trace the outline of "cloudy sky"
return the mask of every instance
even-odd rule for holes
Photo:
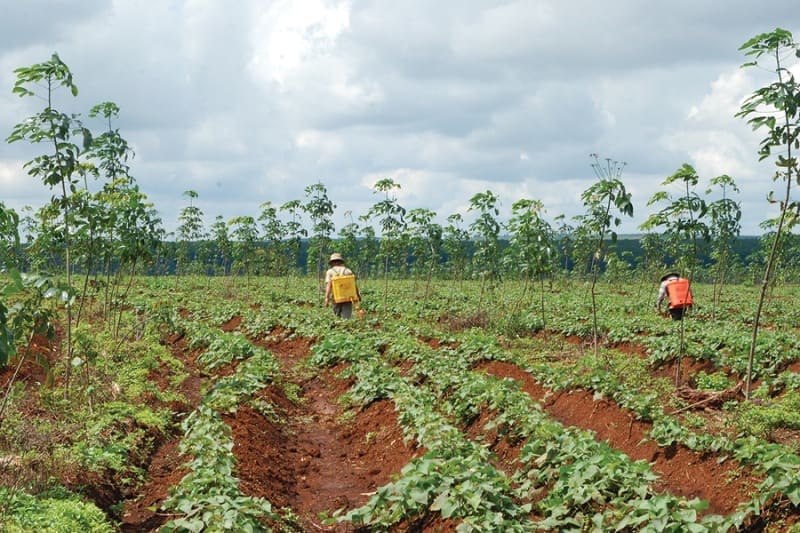
[[[616,0],[605,2],[582,0],[0,0],[0,131],[4,140],[15,124],[42,108],[42,100],[13,96],[14,68],[45,61],[56,51],[71,70],[80,92],[77,98],[58,92],[54,107],[80,114],[96,132],[104,127],[85,116],[94,104],[110,100],[121,106],[120,131],[136,151],[131,174],[158,209],[168,230],[175,229],[179,209],[188,203],[182,192],[193,189],[209,224],[217,216],[258,215],[260,203],[305,200],[304,188],[320,180],[337,207],[334,219],[337,229],[346,223],[348,211],[357,218],[380,198],[372,190],[377,179],[391,178],[401,185],[396,198],[406,209],[431,208],[442,220],[457,212],[470,219],[469,200],[476,193],[491,189],[500,199],[501,218],[507,217],[514,201],[523,197],[542,200],[548,219],[583,213],[580,194],[596,180],[589,153],[625,162],[622,179],[633,195],[636,216],[619,229],[630,233],[657,208],[646,203],[665,178],[686,162],[695,166],[704,183],[721,174],[731,175],[741,189],[744,234],[760,234],[758,224],[774,212],[764,198],[774,186],[772,165],[757,162],[758,135],[734,115],[744,97],[774,78],[765,70],[738,68],[745,60],[738,47],[754,35],[781,27],[800,37],[800,11],[795,0]],[[0,147],[0,201],[13,208],[44,205],[53,193],[22,168],[43,147],[1,142]]]

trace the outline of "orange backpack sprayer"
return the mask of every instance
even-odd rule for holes
[[[682,308],[691,306],[693,302],[690,287],[689,280],[681,278],[673,281],[668,282],[666,288],[669,299],[669,308],[672,309]]]

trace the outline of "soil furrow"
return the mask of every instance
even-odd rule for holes
[[[607,399],[595,400],[591,392],[584,390],[576,390],[550,395],[548,390],[535,381],[531,375],[516,365],[502,362],[488,362],[479,367],[496,377],[513,379],[521,383],[521,388],[535,400],[540,401],[548,413],[563,424],[593,431],[599,441],[605,441],[634,460],[644,460],[650,462],[652,468],[660,477],[661,488],[673,494],[690,498],[696,497],[709,502],[709,513],[727,515],[733,512],[738,504],[744,501],[744,495],[751,495],[762,479],[745,468],[738,466],[731,460],[720,463],[717,456],[712,454],[702,455],[680,445],[661,447],[651,440],[645,440],[651,425],[635,419],[633,414]]]

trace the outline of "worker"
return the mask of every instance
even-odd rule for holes
[[[679,273],[675,272],[671,272],[664,275],[661,279],[656,304],[656,309],[661,313],[662,304],[667,298],[669,303],[668,310],[673,320],[677,321],[682,320],[685,315],[687,310],[691,308],[693,301],[688,279],[681,277]]]
[[[325,288],[324,305],[327,306],[334,295],[334,290],[333,285],[340,280],[349,278],[354,294],[350,300],[339,302],[333,301],[333,311],[336,316],[348,319],[352,317],[353,303],[360,300],[360,295],[356,286],[353,272],[346,266],[343,256],[339,253],[332,253],[329,259],[329,264],[330,268],[326,271],[325,280]]]

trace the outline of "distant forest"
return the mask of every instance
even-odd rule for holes
[[[622,235],[614,242],[606,241],[606,255],[612,254],[624,261],[633,269],[641,268],[644,263],[644,252],[639,235]],[[734,242],[732,249],[734,255],[733,262],[744,267],[754,262],[754,258],[759,256],[763,246],[763,238],[758,236],[739,236]],[[314,269],[308,267],[315,262],[309,257],[310,239],[301,239],[294,267],[299,272],[305,274]],[[162,273],[174,273],[177,248],[179,244],[173,241],[162,242],[163,249],[161,269]],[[698,242],[698,260],[701,267],[707,268],[714,264],[709,243]],[[189,243],[189,247],[187,261],[192,262],[199,260],[198,250],[204,247],[216,247],[212,241],[203,241],[202,244],[197,242]],[[580,269],[572,258],[558,261],[560,269],[572,272]],[[409,249],[406,266],[411,270],[415,259],[413,254]],[[439,261],[439,265],[446,265],[450,259],[446,252],[442,252]],[[474,252],[474,242],[470,241],[467,248],[467,254],[471,260]],[[339,251],[337,239],[333,239],[329,245],[331,251]],[[666,265],[679,263],[678,258],[664,257]],[[509,238],[500,238],[501,249],[505,249],[509,243]],[[257,245],[265,251],[269,245],[265,242],[261,242]],[[213,256],[218,255],[216,250],[205,250],[205,253]],[[601,270],[605,270],[605,262],[601,262]],[[257,266],[253,273],[262,273]]]

